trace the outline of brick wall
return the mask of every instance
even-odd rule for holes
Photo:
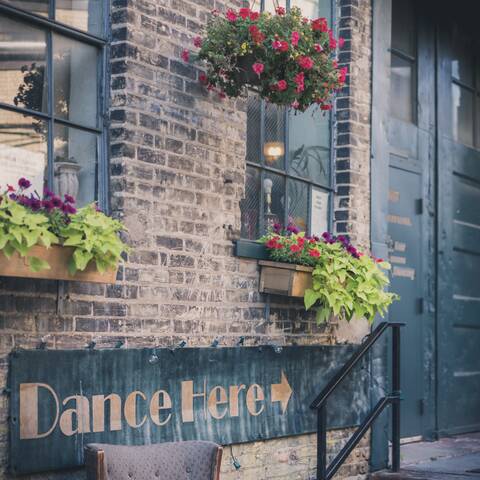
[[[111,87],[111,199],[113,215],[123,219],[129,229],[128,239],[133,248],[115,286],[0,278],[0,357],[2,375],[0,389],[6,384],[7,354],[13,347],[34,348],[43,340],[49,348],[81,348],[94,339],[98,348],[114,346],[121,339],[127,348],[154,345],[170,346],[185,338],[189,345],[209,345],[216,337],[222,345],[232,345],[243,335],[246,344],[267,343],[292,344],[331,343],[362,338],[366,324],[317,326],[305,313],[301,302],[273,298],[268,319],[265,298],[258,293],[258,269],[256,261],[234,258],[232,233],[240,230],[239,200],[243,197],[245,164],[245,100],[223,101],[199,88],[197,69],[178,60],[182,49],[198,34],[211,8],[225,9],[225,4],[212,0],[113,0],[112,12]],[[350,233],[361,245],[369,246],[369,148],[370,0],[340,0],[340,34],[347,39],[341,61],[350,64],[349,84],[337,101],[338,116],[337,231]],[[315,469],[315,438],[307,435],[232,447],[243,468],[234,471],[227,448],[223,470],[225,478],[312,477]],[[365,475],[368,450],[366,440],[340,474],[344,477]],[[0,465],[7,465],[8,397],[2,394],[0,408]],[[82,473],[42,475],[29,478],[81,478]],[[330,432],[333,449],[347,432]]]

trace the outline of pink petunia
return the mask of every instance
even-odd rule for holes
[[[283,91],[287,89],[288,87],[287,82],[284,80],[279,80],[276,85],[276,86],[279,91]]]
[[[284,7],[278,6],[275,10],[277,14],[278,15],[283,16],[281,15],[285,15],[286,11]]]
[[[314,20],[313,20],[311,24],[311,26],[312,30],[316,31],[325,32],[328,30],[328,26],[326,18],[318,18]]]
[[[257,12],[251,11],[249,17],[252,22],[253,22],[257,21],[260,15],[259,12]]]
[[[298,109],[300,105],[298,101],[298,100],[295,99],[291,104],[291,107],[296,110]]]
[[[306,70],[309,70],[313,68],[314,64],[313,60],[308,56],[300,56],[297,61],[300,67]]]
[[[193,40],[193,43],[195,47],[200,48],[202,45],[202,38],[200,36],[196,36]]]
[[[299,42],[300,36],[300,35],[297,31],[293,31],[291,35],[291,43],[293,46],[297,46]]]
[[[181,57],[185,62],[189,62],[190,54],[188,50],[184,49],[182,52]]]
[[[245,20],[245,19],[249,18],[251,12],[250,8],[244,7],[245,8],[240,8],[239,13],[240,17]]]
[[[323,51],[323,47],[319,44],[314,44],[314,50],[319,53]]]
[[[259,62],[252,64],[252,70],[257,74],[258,78],[264,70],[264,64]]]
[[[272,48],[279,51],[284,52],[288,51],[289,47],[288,42],[285,41],[275,40],[272,43]]]
[[[233,10],[229,9],[226,14],[226,17],[228,21],[232,22],[236,22],[237,18],[237,15]]]

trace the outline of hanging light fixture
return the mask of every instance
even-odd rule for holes
[[[285,151],[284,142],[268,142],[264,144],[263,152],[266,162],[271,164],[278,160],[278,159],[284,155]]]

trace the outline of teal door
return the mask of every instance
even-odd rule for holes
[[[469,10],[458,5],[455,12],[463,12],[463,18],[452,18],[451,8],[446,7],[438,25],[438,196],[438,311],[437,320],[438,342],[437,347],[438,369],[438,430],[441,435],[480,430],[480,87],[480,51],[478,41],[477,15],[469,15]]]
[[[433,39],[428,28],[421,28],[418,12],[413,1],[392,0],[392,23],[390,57],[390,111],[388,117],[388,181],[387,240],[389,259],[392,266],[391,277],[391,290],[399,294],[402,300],[391,305],[389,317],[390,321],[405,322],[406,326],[402,331],[401,383],[404,400],[401,405],[401,435],[404,439],[422,435],[425,391],[424,379],[426,375],[423,355],[424,349],[423,327],[428,294],[428,282],[425,281],[429,274],[428,254],[433,230],[425,210],[429,203],[433,137],[431,127],[434,109]]]

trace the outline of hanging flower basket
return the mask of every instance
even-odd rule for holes
[[[293,7],[288,11],[279,6],[274,14],[253,12],[250,8],[242,8],[237,11],[230,9],[223,16],[217,11],[213,11],[203,36],[194,38],[194,46],[200,49],[195,54],[185,49],[181,55],[185,62],[192,60],[204,63],[207,72],[199,74],[199,81],[210,90],[217,91],[220,96],[237,97],[243,93],[247,87],[256,91],[260,97],[271,103],[303,111],[315,104],[325,111],[331,109],[332,95],[344,85],[347,72],[346,67],[339,69],[336,58],[337,48],[342,46],[343,39],[336,40],[325,18],[310,19],[304,18],[299,7]]]
[[[120,231],[124,229],[122,223],[100,212],[95,203],[76,210],[75,199],[67,193],[63,198],[46,189],[42,198],[36,193],[28,193],[32,183],[21,177],[16,188],[9,185],[0,196],[0,276],[6,276],[66,280],[73,280],[114,284],[121,256],[129,249],[119,236]]]

